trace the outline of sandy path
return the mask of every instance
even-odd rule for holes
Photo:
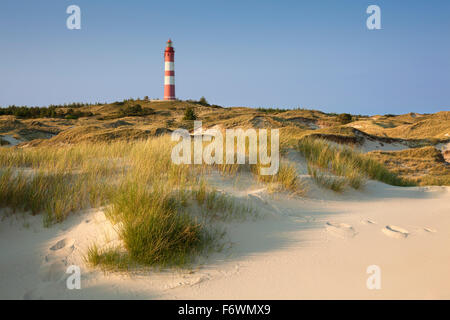
[[[22,142],[22,141],[19,140],[14,138],[13,136],[9,135],[4,135],[0,136],[1,138],[9,143],[9,146],[14,146]]]
[[[115,241],[114,232],[101,211],[90,211],[72,217],[60,225],[47,229],[42,228],[41,218],[16,216],[3,219],[0,224],[0,298],[85,298],[214,299],[225,299],[380,298],[450,298],[450,188],[442,187],[398,188],[371,181],[363,191],[353,191],[337,196],[331,193],[314,190],[315,198],[297,199],[281,196],[274,199],[263,192],[250,199],[268,216],[255,221],[227,224],[228,236],[232,243],[230,248],[209,258],[206,263],[191,270],[150,272],[141,275],[105,274],[96,270],[89,270],[82,261],[82,254],[90,243],[100,240]],[[72,264],[80,265],[82,272],[82,290],[67,290],[65,269]],[[381,271],[381,290],[370,290],[366,288],[367,268],[371,265],[378,265]]]

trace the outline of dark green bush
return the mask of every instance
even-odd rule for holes
[[[197,118],[197,117],[193,108],[191,107],[187,107],[184,114],[183,120],[196,120]]]
[[[338,119],[340,123],[345,124],[352,122],[353,117],[352,116],[352,115],[347,113],[343,113],[338,115]]]
[[[135,104],[135,105],[128,106],[120,110],[120,115],[124,117],[127,116],[142,116],[149,115],[154,113],[154,110],[150,108],[141,108],[143,107],[139,104]]]

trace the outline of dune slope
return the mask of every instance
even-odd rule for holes
[[[384,299],[450,299],[448,267],[450,263],[450,187],[424,187],[404,188],[388,186],[377,182],[369,182],[363,191],[353,191],[337,196],[329,192],[315,192],[310,199],[268,195],[264,190],[244,190],[239,192],[241,196],[250,198],[255,206],[266,215],[254,221],[224,223],[228,235],[226,248],[187,270],[144,271],[137,274],[106,273],[88,268],[82,258],[87,246],[94,241],[114,242],[118,237],[101,210],[91,210],[72,216],[62,223],[47,229],[41,227],[40,217],[14,215],[3,219],[0,224],[0,299],[102,299],[106,298],[183,299],[302,299],[322,298],[329,299],[365,298]],[[81,290],[66,289],[66,267],[78,264],[81,268]],[[365,286],[369,275],[365,272],[370,265],[379,265],[381,272],[381,290],[370,290]]]

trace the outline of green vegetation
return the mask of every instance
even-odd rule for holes
[[[54,117],[63,117],[67,119],[77,119],[81,117],[91,117],[95,115],[91,112],[84,112],[70,108],[70,109],[67,110],[67,112],[63,112],[59,113],[59,115]]]
[[[209,189],[204,180],[201,180],[197,187],[192,190],[192,196],[196,201],[200,208],[202,218],[209,222],[212,221],[226,221],[239,219],[242,220],[250,216],[255,217],[257,214],[249,204],[236,203],[235,199],[230,196],[213,189]]]
[[[72,212],[87,208],[108,205],[106,215],[117,227],[123,246],[105,251],[92,246],[87,255],[92,264],[115,262],[120,269],[126,265],[182,265],[188,262],[194,254],[214,241],[213,237],[189,214],[186,208],[188,191],[197,184],[198,173],[194,167],[173,165],[170,157],[171,143],[168,136],[145,141],[104,143],[83,143],[62,147],[51,146],[27,149],[0,149],[0,164],[3,168],[0,172],[0,207],[9,207],[15,210],[28,210],[35,214],[44,212],[44,224],[48,225],[62,221]]]
[[[2,139],[2,137],[0,137],[0,146],[3,146],[11,144],[6,140]]]
[[[376,154],[385,155],[394,157],[398,159],[418,159],[439,162],[445,162],[442,154],[439,150],[434,147],[430,146],[420,148],[414,148],[396,151],[375,151],[372,153]]]
[[[311,165],[308,165],[308,172],[310,175],[319,186],[332,190],[336,192],[343,192],[347,184],[347,180],[343,177],[335,176],[320,169]]]
[[[60,118],[75,119],[81,117],[89,117],[95,115],[91,112],[83,112],[78,110],[74,110],[75,108],[79,108],[85,105],[81,103],[75,103],[63,106],[59,106],[51,105],[48,107],[38,107],[16,106],[11,106],[4,108],[0,108],[0,115],[13,115],[19,118],[27,119],[32,118]],[[67,111],[61,110],[61,108],[69,108]]]
[[[338,115],[338,121],[342,124],[346,124],[352,122],[353,117],[352,116],[352,115],[347,113],[343,113]]]
[[[288,111],[290,109],[274,108],[256,108],[257,111],[265,113],[280,113]]]
[[[153,186],[152,190],[148,190],[146,186],[133,182],[122,185],[112,196],[111,205],[106,213],[111,220],[118,225],[119,235],[123,242],[129,260],[135,263],[143,265],[157,265],[162,267],[166,266],[183,265],[189,262],[195,252],[199,252],[210,242],[211,238],[200,223],[196,222],[190,215],[184,212],[184,208],[177,197],[172,195],[162,188]],[[111,259],[111,250],[99,255],[97,254],[95,259],[91,258],[92,264]],[[125,254],[119,254],[116,249],[115,259],[124,260]]]
[[[0,207],[10,207],[13,211],[24,210],[35,214],[44,213],[43,220],[46,226],[63,221],[69,214],[85,209],[106,206],[105,214],[116,227],[122,245],[105,248],[93,244],[86,254],[88,263],[107,269],[128,269],[137,266],[182,266],[192,261],[199,253],[216,248],[217,241],[224,235],[214,227],[214,222],[248,218],[257,214],[248,204],[208,187],[203,176],[212,169],[206,165],[174,165],[170,155],[174,142],[170,141],[170,136],[162,136],[145,140],[102,142],[86,142],[67,145],[49,145],[36,148],[0,148]],[[282,165],[278,175],[273,179],[288,188],[293,188],[297,180],[294,169]]]
[[[349,185],[354,188],[358,188],[362,186],[365,177],[383,182],[391,185],[402,186],[409,186],[414,184],[412,182],[402,178],[390,171],[382,164],[366,155],[360,153],[349,147],[333,144],[325,140],[306,137],[300,140],[297,148],[305,157],[309,165],[313,167],[317,167],[326,170],[335,175],[343,177],[347,179]]]
[[[262,165],[259,164],[251,166],[251,170],[256,176],[258,180],[269,184],[271,191],[287,191],[293,194],[302,195],[306,194],[306,187],[304,183],[299,178],[295,167],[292,163],[286,162],[281,162],[278,172],[274,175],[261,175],[261,171]]]
[[[189,107],[186,108],[185,111],[184,115],[183,120],[197,120],[197,115],[195,113],[194,108],[193,108],[189,106]]]
[[[85,174],[82,178],[73,174],[63,172],[47,173],[40,170],[30,176],[8,169],[0,171],[0,207],[9,207],[14,210],[21,210],[30,211],[33,215],[45,211],[44,224],[47,226],[55,222],[61,222],[67,217],[69,213],[81,210],[90,206],[97,207],[104,204],[106,188],[101,182],[95,180],[95,174]]]
[[[117,247],[99,248],[97,244],[93,243],[88,249],[84,259],[86,263],[94,267],[99,267],[106,271],[126,270],[130,269],[137,265],[130,259],[129,254],[121,248]]]
[[[209,106],[210,105],[204,96],[203,96],[199,99],[198,104],[205,106]]]
[[[391,143],[394,136],[421,138],[416,140],[406,140],[405,144],[420,146],[447,141],[450,112],[427,115],[374,116],[369,117],[328,114],[316,110],[294,109],[276,109],[216,108],[204,99],[197,101],[149,101],[147,97],[142,100],[127,99],[120,102],[98,105],[76,104],[43,108],[11,107],[0,110],[0,133],[25,141],[35,139],[17,148],[0,148],[0,207],[7,207],[14,211],[28,211],[34,214],[42,213],[45,225],[61,222],[72,213],[80,210],[105,206],[105,212],[120,236],[118,243],[110,247],[93,244],[85,255],[90,264],[107,269],[126,269],[144,266],[181,266],[192,261],[200,253],[213,248],[221,234],[214,228],[224,221],[246,218],[257,214],[246,201],[209,187],[205,180],[212,171],[239,179],[239,175],[252,175],[255,180],[266,184],[269,191],[301,195],[306,192],[305,181],[298,176],[295,164],[281,160],[278,174],[266,176],[261,174],[261,164],[173,165],[170,156],[173,143],[169,136],[153,137],[179,127],[192,128],[192,121],[179,121],[201,118],[207,128],[217,125],[223,128],[280,128],[281,155],[294,147],[306,157],[308,172],[318,185],[340,193],[348,188],[360,189],[368,178],[399,186],[439,184],[450,185],[450,168],[443,159],[440,151],[432,147],[411,149],[397,152],[372,152],[364,154],[342,144],[358,145],[362,142],[380,137],[379,143]],[[99,117],[74,122],[64,120],[95,115]],[[136,118],[152,114],[148,119]],[[131,117],[125,120],[117,120],[118,117]],[[0,138],[0,144],[7,142]]]
[[[189,103],[196,104],[208,107],[219,108],[221,107],[217,105],[213,105],[209,104],[209,103],[203,95],[199,100],[194,100],[192,99],[184,100]]]
[[[408,149],[399,151],[374,151],[369,153],[369,156],[384,164],[390,170],[400,176],[415,182],[418,185],[450,185],[450,166],[446,163],[441,151],[432,146],[425,147]]]
[[[135,116],[144,116],[148,115],[153,114],[155,113],[153,109],[149,108],[144,108],[139,104],[135,104],[122,108],[120,111],[120,116],[122,117]]]

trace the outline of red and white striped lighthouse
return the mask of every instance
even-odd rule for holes
[[[174,60],[174,50],[172,46],[172,41],[169,39],[167,42],[167,44],[164,55],[165,57],[165,66],[164,89],[164,100],[175,100],[175,83]]]

